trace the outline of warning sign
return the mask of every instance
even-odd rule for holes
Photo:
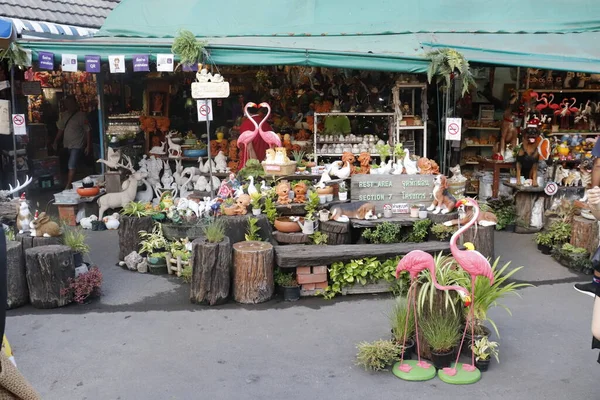
[[[461,134],[462,118],[446,118],[446,129],[445,140],[461,141]]]
[[[197,100],[198,121],[207,121],[207,119],[212,122],[213,118],[212,100]]]
[[[13,114],[12,117],[13,127],[13,131],[15,135],[26,135],[25,115],[23,114]]]

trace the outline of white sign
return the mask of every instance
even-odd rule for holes
[[[446,118],[445,140],[449,140],[460,141],[461,139],[461,134],[462,118]]]
[[[10,127],[11,116],[10,115],[10,100],[0,100],[0,134],[5,135],[10,135],[11,132]]]
[[[162,72],[173,72],[174,68],[174,55],[172,54],[157,54],[157,71]]]
[[[23,114],[13,114],[12,117],[13,126],[13,130],[15,135],[26,135],[25,115]]]
[[[110,74],[111,73],[125,73],[126,68],[125,65],[125,56],[123,55],[109,55],[108,59],[109,59]]]
[[[545,194],[552,196],[558,191],[558,187],[556,183],[552,182],[548,182],[545,187],[544,190]]]
[[[212,100],[197,100],[198,121],[207,121],[207,117],[211,122],[213,119]]]
[[[230,88],[228,82],[194,82],[191,84],[192,94],[192,98],[197,99],[225,98],[229,97],[230,93]]]
[[[64,72],[77,72],[77,55],[75,54],[62,54],[62,59],[61,64],[63,73]]]

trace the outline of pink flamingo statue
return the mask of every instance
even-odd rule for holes
[[[570,112],[574,114],[580,111],[580,109],[576,107],[575,108],[576,101],[577,101],[575,97],[572,97],[570,100],[574,101],[568,106]]]
[[[265,102],[263,102],[258,105],[259,108],[265,107],[268,111],[266,117],[260,122],[259,127],[259,132],[263,140],[268,144],[270,148],[275,147],[280,147],[282,146],[280,138],[272,131],[264,131],[261,126],[266,122],[271,114],[271,108],[269,104]]]
[[[560,105],[556,103],[553,103],[554,97],[555,97],[554,94],[550,94],[548,95],[549,99],[550,99],[548,104],[547,107],[550,108],[555,111],[559,109],[560,109]]]
[[[490,279],[490,286],[494,281],[493,272],[489,262],[482,254],[475,250],[459,250],[457,246],[457,241],[458,237],[475,224],[479,216],[480,212],[478,204],[474,199],[469,198],[465,198],[458,201],[456,207],[465,206],[473,206],[473,215],[471,220],[453,234],[450,241],[450,246],[451,252],[458,265],[471,276],[471,303],[468,322],[472,321],[474,314],[473,304],[475,300],[474,296],[476,279],[479,275]],[[466,323],[456,361],[451,368],[444,368],[442,372],[449,376],[454,376],[457,372],[456,368],[469,324],[471,326],[472,347],[474,344],[474,327],[472,323]],[[462,369],[468,372],[472,372],[476,369],[475,365],[474,354],[472,351],[472,365],[463,364]]]
[[[237,145],[240,149],[243,145],[243,155],[242,160],[244,164],[247,159],[248,144],[252,142],[259,132],[259,125],[249,113],[248,110],[251,107],[255,108],[258,106],[252,102],[248,102],[244,108],[244,113],[247,118],[251,121],[255,128],[254,130],[248,130],[241,133],[237,140]]]
[[[539,104],[537,104],[535,108],[539,111],[541,111],[544,109],[548,107],[548,99],[547,97],[548,95],[544,93],[543,95],[542,93],[540,100],[538,100]]]
[[[416,366],[425,369],[429,369],[432,365],[421,360],[417,317],[416,292],[414,288],[417,276],[425,269],[429,270],[432,278],[432,282],[437,290],[454,290],[460,295],[466,306],[470,305],[470,298],[468,292],[465,288],[458,286],[443,286],[438,284],[436,277],[436,270],[434,257],[426,252],[419,250],[413,250],[403,257],[398,264],[396,271],[396,279],[401,273],[405,271],[409,272],[411,283],[407,295],[407,306],[408,310],[405,323],[405,328],[403,342],[404,347],[406,344],[406,330],[408,326],[408,320],[411,307],[411,299],[414,314],[415,326],[415,333],[418,361]],[[404,363],[404,352],[397,369],[408,374],[412,368],[409,364]]]

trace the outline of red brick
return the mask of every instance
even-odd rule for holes
[[[327,280],[327,274],[311,274],[309,275],[297,275],[297,280],[299,284],[316,283],[318,283],[323,282]]]
[[[326,289],[328,286],[328,282],[327,281],[323,282],[315,283],[315,289]]]
[[[296,274],[299,275],[307,275],[311,274],[311,267],[309,266],[303,266],[301,267],[297,267],[296,270]]]
[[[315,288],[315,284],[313,283],[309,283],[311,284],[303,284],[302,286],[302,290],[314,290]]]
[[[327,273],[328,271],[326,266],[316,266],[312,267],[312,273],[315,274],[320,274]]]

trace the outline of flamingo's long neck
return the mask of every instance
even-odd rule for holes
[[[436,289],[445,291],[452,290],[457,292],[461,292],[466,295],[468,295],[468,291],[462,287],[458,286],[445,286],[438,284],[436,274],[435,265],[429,265],[428,268],[430,272],[432,278],[432,282],[436,288]]]
[[[457,241],[458,237],[468,230],[471,226],[475,224],[480,214],[480,210],[477,203],[473,202],[473,206],[474,210],[473,215],[470,221],[468,222],[462,227],[455,232],[452,236],[450,242],[451,254],[456,258],[461,256],[460,252],[457,246]]]
[[[267,121],[270,116],[271,112],[271,110],[270,106],[266,103],[263,103],[264,107],[267,108],[267,113],[265,117],[258,125],[258,129],[262,132],[263,132],[262,125]]]
[[[550,98],[549,105],[552,104],[554,99],[554,95],[552,94],[550,94],[549,97]]]
[[[259,130],[259,126],[253,117],[253,116],[250,115],[248,110],[250,107],[252,103],[247,103],[245,107],[244,108],[244,113],[246,116],[251,122],[255,127],[255,132]]]

